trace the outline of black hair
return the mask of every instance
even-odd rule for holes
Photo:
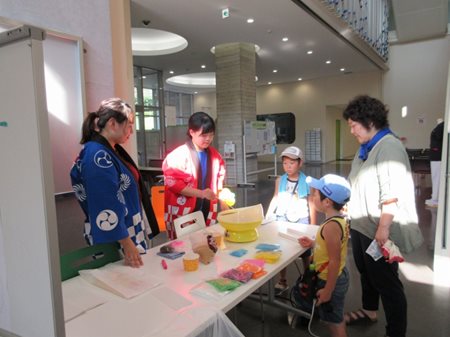
[[[289,159],[298,161],[299,165],[302,161],[302,159],[300,158],[295,159],[291,158],[288,156],[282,156],[282,162],[284,158],[289,158]]]
[[[211,116],[204,112],[196,112],[190,116],[188,123],[188,129],[187,134],[189,138],[192,138],[189,132],[189,130],[193,130],[195,132],[202,130],[202,134],[211,133],[211,132],[215,133],[215,123]]]
[[[372,124],[376,130],[379,130],[390,126],[387,117],[389,111],[387,107],[380,100],[371,97],[367,95],[362,95],[356,97],[348,104],[343,113],[344,119],[348,121],[350,119],[353,121],[358,122],[368,130],[370,131]]]
[[[337,211],[341,211],[345,204],[341,204],[334,201],[324,194],[323,195],[322,191],[318,190],[320,195],[320,200],[322,201],[326,198],[327,198],[332,202],[333,208],[333,209]]]
[[[109,119],[114,118],[120,125],[128,120],[133,113],[133,112],[129,104],[119,98],[109,98],[101,102],[99,109],[95,112],[90,112],[83,122],[82,129],[82,136],[80,144],[84,144],[91,140],[96,135],[100,133],[105,127]]]

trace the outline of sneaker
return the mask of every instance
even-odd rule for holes
[[[426,201],[425,199],[425,205],[429,207],[438,207],[438,201],[436,200],[431,199],[427,199]]]
[[[290,288],[286,282],[280,282],[280,281],[273,287],[275,288],[275,292],[276,294],[280,294],[284,292]]]

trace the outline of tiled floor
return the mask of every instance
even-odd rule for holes
[[[408,337],[450,337],[450,279],[448,287],[438,287],[429,282],[432,278],[435,218],[436,209],[429,209],[424,207],[424,200],[429,198],[431,190],[428,176],[415,176],[416,186],[416,200],[421,228],[426,241],[421,248],[406,256],[406,262],[401,265],[401,275],[408,301]],[[251,300],[246,300],[228,314],[245,336],[308,336],[307,329],[296,319],[279,309],[265,306],[265,321],[261,321],[259,303]],[[59,228],[60,249],[61,254],[84,245],[82,234],[82,214],[74,197],[70,196],[57,199],[57,212]],[[255,188],[237,188],[237,207],[261,202],[266,209],[273,193],[274,181],[264,179],[257,183]],[[350,288],[346,300],[346,310],[353,310],[360,307],[360,289],[358,272],[355,268],[350,248],[347,263],[351,275]],[[308,165],[304,167],[305,174],[317,177],[327,173],[336,173],[345,176],[349,173],[350,162],[343,161],[335,163],[322,165]],[[348,335],[356,337],[379,337],[384,336],[384,316],[381,312],[378,322],[370,326],[348,326]],[[327,329],[318,321],[313,321],[312,330],[316,335],[327,336]],[[297,269],[291,265],[288,269],[289,284],[293,284],[298,275]],[[165,240],[164,233],[155,240],[156,245]]]

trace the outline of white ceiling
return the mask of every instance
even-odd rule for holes
[[[175,54],[148,57],[140,56],[134,57],[134,64],[155,68],[163,71],[164,81],[168,76],[215,71],[215,61],[210,49],[215,45],[231,42],[249,42],[257,44],[261,49],[257,56],[256,73],[259,79],[256,85],[267,85],[267,82],[277,83],[297,81],[300,76],[303,80],[332,76],[343,76],[347,73],[355,73],[371,71],[378,69],[372,62],[341,39],[290,0],[192,0],[181,2],[177,0],[131,0],[132,27],[144,27],[143,20],[149,20],[148,28],[165,30],[178,34],[187,39],[189,44],[187,48]],[[230,11],[230,18],[221,19],[221,10],[228,7]],[[255,23],[249,24],[245,21],[250,17],[255,19]],[[288,42],[281,41],[284,36],[289,38]],[[308,50],[314,50],[313,55],[307,55]],[[175,71],[173,75],[169,75],[169,70]],[[331,64],[325,64],[326,60],[331,60]],[[200,68],[202,64],[206,65],[205,69]],[[339,70],[345,67],[345,72]],[[277,68],[277,73],[272,72]]]
[[[404,43],[419,40],[439,37],[447,34],[448,18],[448,0],[391,0],[396,30],[396,42]]]

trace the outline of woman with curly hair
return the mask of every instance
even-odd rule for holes
[[[402,283],[398,274],[398,262],[394,259],[375,259],[366,253],[371,243],[378,251],[392,242],[403,252],[409,252],[421,245],[423,239],[419,228],[415,204],[414,187],[409,160],[403,144],[390,130],[387,116],[389,111],[382,102],[369,96],[359,96],[352,100],[343,112],[343,117],[347,120],[351,133],[361,145],[352,163],[349,179],[352,188],[351,199],[348,205],[348,211],[351,221],[351,239],[355,263],[360,275],[362,290],[362,308],[346,314],[345,319],[348,324],[376,322],[380,297],[384,308],[387,323],[386,328],[386,337],[405,337],[407,324],[407,302]]]

